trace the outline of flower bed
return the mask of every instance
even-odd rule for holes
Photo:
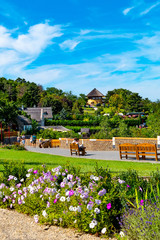
[[[137,206],[144,205],[144,195],[149,199],[148,193],[150,193],[150,198],[154,198],[152,197],[154,190],[148,186],[151,183],[138,177],[135,172],[131,171],[123,174],[115,179],[111,178],[110,170],[104,169],[97,169],[96,174],[80,174],[77,170],[72,167],[66,168],[60,166],[49,171],[44,165],[41,169],[29,169],[25,177],[19,179],[14,175],[9,175],[6,182],[0,184],[0,206],[6,208],[16,209],[21,212],[34,216],[35,222],[57,225],[65,227],[71,227],[79,229],[82,231],[94,234],[107,236],[116,232],[120,231],[120,219],[124,212],[134,207],[137,208]],[[123,231],[119,233],[123,238]],[[144,189],[147,189],[147,195],[146,193]]]

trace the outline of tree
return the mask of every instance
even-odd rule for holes
[[[151,137],[155,137],[160,136],[160,112],[155,112],[157,113],[150,114],[148,117],[147,122],[146,122],[148,127],[149,127],[150,130],[151,128]]]
[[[119,94],[114,94],[110,97],[109,102],[109,104],[113,112],[118,112],[116,113],[120,112],[121,107],[122,109],[123,103],[123,99],[121,95]]]
[[[22,103],[27,107],[31,107],[38,106],[38,105],[40,98],[40,88],[34,83],[30,83],[27,88],[27,89],[22,98]]]
[[[76,101],[75,101],[73,105],[72,112],[74,114],[82,114],[83,112],[82,106],[81,105],[78,100]]]
[[[1,93],[0,100],[0,119],[2,122],[3,120],[6,125],[7,125],[16,121],[16,117],[18,116],[18,108],[15,102],[11,101],[9,103],[8,99],[4,98],[4,94],[2,98],[2,94]]]
[[[63,107],[62,108],[62,104],[61,100],[54,95],[48,95],[50,94],[46,95],[43,99],[42,104],[43,107],[52,107],[52,112],[53,114],[57,114],[61,111]]]
[[[54,87],[51,87],[46,89],[47,94],[54,94],[60,96],[64,94],[64,92],[60,89],[58,89]]]

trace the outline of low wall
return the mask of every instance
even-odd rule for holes
[[[86,150],[97,151],[118,151],[118,148],[119,144],[128,143],[136,144],[145,143],[157,144],[157,138],[127,138],[115,137],[115,147],[113,147],[112,143],[112,139],[81,139],[79,140],[79,144],[83,144],[86,148]],[[70,143],[74,140],[72,139],[64,138],[60,138],[60,148],[67,149],[69,149],[70,145]],[[31,145],[29,139],[26,139],[26,145]],[[39,143],[39,142],[37,139],[36,147],[38,147]]]

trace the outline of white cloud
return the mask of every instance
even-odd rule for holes
[[[27,66],[31,63],[41,54],[44,49],[48,47],[48,45],[52,44],[52,40],[57,37],[60,37],[62,34],[61,30],[61,26],[57,25],[52,26],[47,23],[42,24],[41,22],[41,24],[37,24],[33,26],[31,26],[26,34],[20,34],[16,37],[12,36],[13,32],[16,32],[17,29],[11,30],[8,29],[3,26],[0,26],[0,71],[1,75],[8,74],[9,74],[17,70],[18,73],[21,69],[22,69]]]
[[[69,49],[70,50],[74,50],[76,46],[80,43],[80,41],[74,40],[73,40],[67,39],[69,40],[65,40],[63,43],[59,44],[60,48],[63,50]]]
[[[123,14],[126,15],[135,7],[133,6],[134,7],[127,8],[123,10]]]
[[[139,14],[142,15],[140,16],[148,14],[153,8],[157,7],[160,3],[160,2],[158,2],[154,4]]]

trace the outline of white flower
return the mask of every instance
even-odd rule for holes
[[[87,208],[88,210],[92,210],[92,206],[89,204],[88,203]]]
[[[35,222],[38,223],[39,217],[40,216],[36,215],[34,217]]]
[[[68,180],[72,180],[73,179],[73,175],[69,174],[68,173],[67,178]]]
[[[30,173],[26,174],[26,177],[29,178],[30,177]]]
[[[105,234],[106,230],[106,228],[103,228],[101,231],[102,234]]]
[[[95,226],[95,225],[92,221],[89,225],[90,228],[94,228]]]
[[[14,187],[10,187],[10,191],[14,191]]]
[[[71,211],[73,211],[73,206],[70,206],[69,209]]]
[[[79,206],[78,205],[77,210],[80,214],[81,210],[81,207]]]
[[[77,220],[75,220],[74,223],[77,223]]]
[[[97,215],[98,214],[100,213],[100,209],[99,208],[95,208],[94,211]]]
[[[99,179],[99,177],[94,176],[93,180],[94,179],[96,181],[100,180]]]
[[[64,194],[67,196],[69,196],[69,191],[68,191]]]
[[[60,201],[64,202],[66,198],[63,196],[60,198]]]
[[[23,178],[19,181],[22,182],[24,181],[24,178]]]
[[[125,235],[123,231],[119,231],[121,232],[119,233],[121,237],[124,237]]]
[[[121,185],[122,184],[126,182],[124,180],[118,179],[118,181]]]
[[[94,223],[95,227],[97,225],[97,221],[95,219],[91,221],[93,222],[91,223]]]
[[[90,177],[91,181],[94,177],[94,175],[91,175]]]
[[[17,179],[15,176],[14,178],[15,182]]]
[[[70,197],[69,196],[66,198],[67,202],[71,201],[70,200]]]
[[[48,215],[44,209],[42,212],[43,217],[47,218]]]
[[[77,211],[77,207],[73,207],[73,211],[76,212]]]

